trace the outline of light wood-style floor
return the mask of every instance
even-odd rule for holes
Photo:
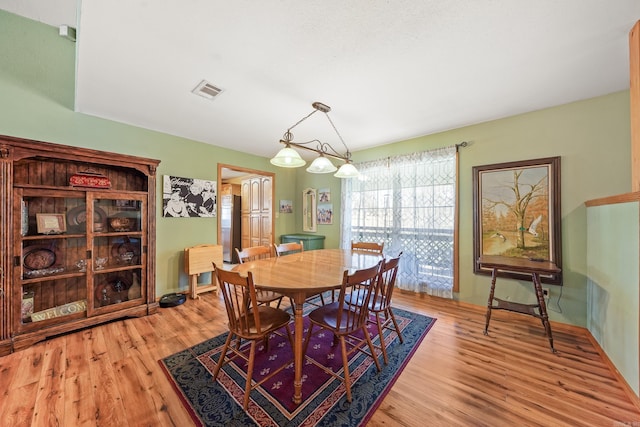
[[[640,426],[640,412],[582,329],[552,324],[557,354],[551,354],[541,323],[536,319],[518,314],[494,311],[488,336],[483,336],[484,309],[431,297],[399,292],[394,297],[394,306],[436,317],[437,321],[371,420],[371,426]],[[178,307],[163,309],[158,314],[142,318],[119,321],[48,340],[16,353],[0,358],[0,424],[4,426],[189,426],[193,423],[159,367],[157,360],[226,331],[224,307],[218,295],[206,293]]]

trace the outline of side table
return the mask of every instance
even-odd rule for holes
[[[540,279],[540,274],[556,274],[561,272],[561,269],[557,267],[555,263],[546,260],[540,261],[523,258],[518,258],[488,255],[483,255],[478,258],[477,262],[480,267],[488,268],[492,269],[492,276],[490,292],[487,306],[486,321],[484,333],[487,336],[492,309],[500,309],[533,316],[541,320],[550,344],[551,351],[555,353],[551,328],[548,316]],[[494,297],[495,286],[497,275],[499,270],[527,274],[531,274],[537,300],[537,304],[526,304],[515,302],[502,300]]]
[[[197,299],[199,294],[204,292],[213,291],[217,292],[218,288],[216,275],[213,271],[213,262],[220,266],[223,266],[223,251],[221,245],[216,245],[203,244],[184,249],[184,266],[185,272],[190,278],[190,293],[192,299]],[[198,285],[198,275],[207,272],[211,272],[211,283],[204,285]]]

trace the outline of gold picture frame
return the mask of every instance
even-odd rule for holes
[[[64,214],[36,213],[37,229],[38,234],[58,234],[66,232],[66,222]]]

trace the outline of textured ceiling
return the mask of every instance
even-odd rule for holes
[[[76,111],[254,154],[270,157],[281,147],[277,142],[287,128],[312,111],[311,103],[318,100],[332,107],[331,117],[351,151],[629,89],[628,32],[640,16],[640,0],[351,0],[298,1],[138,0],[64,0],[0,0],[2,9],[56,26],[65,24],[77,27],[77,78]],[[344,151],[327,120],[318,113],[293,130],[295,142],[318,138]],[[191,91],[203,78],[224,90],[213,102],[194,95]]]

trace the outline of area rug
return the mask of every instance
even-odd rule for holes
[[[359,352],[352,354],[349,364],[352,381],[352,403],[347,402],[344,384],[309,362],[303,366],[303,402],[297,406],[292,400],[294,375],[292,362],[278,374],[251,392],[249,407],[246,413],[242,407],[246,374],[245,362],[239,358],[224,366],[214,383],[212,375],[227,335],[223,334],[159,361],[173,387],[197,426],[356,426],[366,424],[406,365],[413,354],[434,323],[436,319],[399,309],[393,309],[401,329],[404,343],[400,343],[395,332],[385,331],[389,363],[385,366],[379,350],[378,355],[382,370],[378,372],[371,358]],[[269,338],[269,352],[259,345],[255,361],[254,380],[269,372],[270,367],[279,366],[293,358],[292,349],[285,337],[274,334]],[[307,351],[308,356],[331,366],[342,374],[342,365],[340,345],[331,346],[332,334],[322,332],[316,327]],[[379,342],[376,325],[370,324],[369,331],[375,344]],[[305,334],[308,327],[308,321],[305,315]],[[248,355],[248,342],[245,347]]]

